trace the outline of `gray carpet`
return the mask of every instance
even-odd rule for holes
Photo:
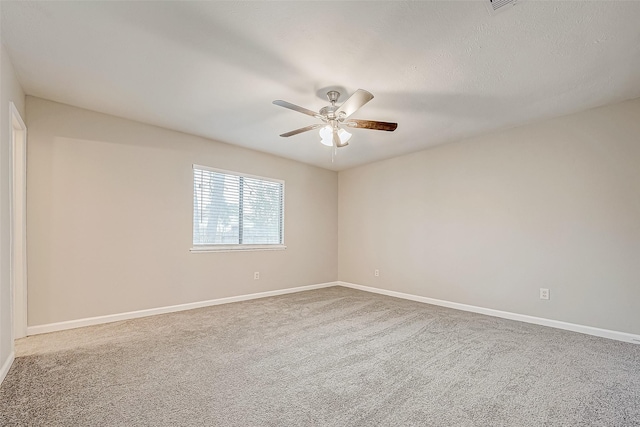
[[[636,345],[387,297],[338,287],[317,290],[97,326],[26,338],[19,343],[20,354],[0,389],[0,418],[4,426],[640,426],[640,346]]]

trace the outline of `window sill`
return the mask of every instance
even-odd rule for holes
[[[195,253],[218,252],[226,252],[259,251],[286,250],[284,249],[288,248],[284,245],[217,245],[213,246],[196,246],[191,248],[189,252]]]

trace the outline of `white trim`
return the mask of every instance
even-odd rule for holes
[[[18,121],[21,128],[21,129],[26,131],[26,125],[21,116],[17,108],[14,103],[10,100],[10,107],[9,105],[11,115],[11,119],[15,117]]]
[[[591,335],[636,344],[640,344],[640,335],[604,329],[543,318],[486,308],[420,296],[377,288],[339,281],[338,285],[349,288],[425,303],[440,306],[497,317],[529,323]]]
[[[235,245],[217,245],[213,246],[209,245],[195,246],[190,249],[190,252],[195,253],[218,252],[254,251],[277,250],[283,250],[287,249],[287,245],[272,244],[274,245],[253,245],[237,244]]]
[[[26,182],[27,128],[21,116],[14,103],[9,102],[10,117],[9,128],[10,132],[9,185],[10,189],[9,202],[10,221],[9,234],[10,247],[9,255],[10,292],[11,298],[12,341],[26,336],[27,324],[27,264],[26,241]],[[16,262],[16,242],[20,242],[21,249],[18,258],[21,262]],[[16,171],[21,172],[21,187],[16,186]],[[21,194],[20,205],[16,210],[16,194]],[[20,228],[16,231],[16,213],[20,218]],[[21,163],[17,168],[16,157],[18,153]]]
[[[229,297],[210,300],[163,307],[95,317],[74,320],[48,324],[27,327],[27,335],[34,335],[70,329],[113,322],[138,318],[205,307],[262,298],[329,287],[338,285],[337,281],[297,287]]]
[[[10,352],[9,356],[5,362],[0,369],[0,386],[6,377],[14,361],[15,357],[15,352]]]
[[[177,305],[95,317],[42,325],[27,327],[27,335],[33,335],[119,321],[204,307],[256,299],[335,286],[339,286],[435,305],[502,318],[566,330],[640,345],[640,335],[604,329],[526,315],[431,298],[377,288],[345,282],[338,281],[243,295]],[[10,357],[11,362],[7,362],[0,372],[0,378],[2,378],[2,373],[10,367],[13,360],[13,352]]]

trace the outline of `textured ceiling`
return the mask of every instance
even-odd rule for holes
[[[492,17],[483,2],[114,2],[2,2],[2,37],[22,85],[28,94],[202,136],[338,170],[415,151],[462,138],[640,96],[640,2],[578,1],[524,1]],[[279,98],[316,111],[328,103],[316,96],[319,89],[334,85],[345,87],[350,92],[363,87],[376,97],[352,117],[400,123],[395,133],[356,129],[351,143],[331,162],[331,149],[320,144],[316,130],[286,139],[278,134],[314,123],[316,119],[270,104]]]

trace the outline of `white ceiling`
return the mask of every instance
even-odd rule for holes
[[[486,132],[553,117],[640,96],[640,2],[526,0],[492,17],[483,1],[405,2],[2,2],[2,37],[24,89],[28,94],[283,156],[337,171]],[[331,149],[320,144],[316,130],[289,138],[279,138],[281,133],[315,123],[316,119],[271,104],[279,98],[316,111],[328,103],[316,95],[317,90],[334,85],[345,87],[350,93],[361,87],[375,94],[374,99],[351,117],[400,123],[395,133],[356,129],[350,146],[339,149],[336,161],[331,162]]]

